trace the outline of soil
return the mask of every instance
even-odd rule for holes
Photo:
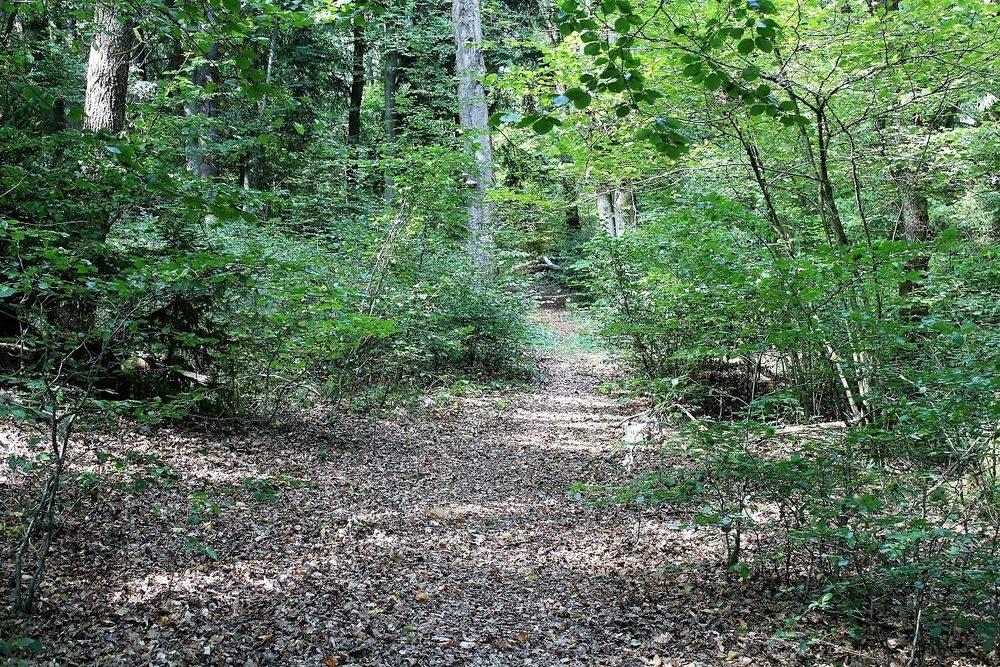
[[[575,498],[575,484],[622,485],[656,463],[655,451],[620,446],[626,419],[640,407],[601,389],[618,374],[614,364],[586,342],[581,321],[561,307],[540,310],[537,323],[548,339],[538,357],[539,381],[532,387],[428,396],[422,409],[327,426],[299,421],[252,433],[162,431],[95,437],[80,446],[76,466],[120,481],[68,513],[54,546],[37,616],[5,620],[4,634],[37,638],[44,648],[29,664],[62,665],[720,665],[831,664],[851,653],[836,641],[801,652],[796,641],[775,640],[785,617],[798,610],[769,591],[726,578],[718,543],[707,533],[684,528],[680,511],[634,503],[594,505]],[[5,495],[18,482],[7,470]],[[3,541],[6,557],[14,540]]]

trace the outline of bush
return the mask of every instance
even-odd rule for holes
[[[1000,287],[995,246],[983,246],[945,229],[930,247],[886,241],[840,249],[799,239],[793,255],[771,252],[755,233],[753,218],[736,203],[710,197],[694,206],[674,202],[662,219],[620,239],[595,238],[586,261],[606,337],[634,367],[633,389],[655,398],[654,413],[664,417],[697,414],[684,445],[666,451],[671,466],[621,489],[580,488],[581,495],[606,501],[680,503],[690,508],[690,526],[721,533],[729,575],[763,580],[807,602],[807,609],[829,612],[858,640],[905,638],[920,652],[975,642],[984,656],[994,649],[1000,632],[997,441],[1000,407]],[[915,296],[899,287],[917,277],[907,268],[914,257],[933,250],[934,262]],[[803,425],[782,431],[785,422]]]

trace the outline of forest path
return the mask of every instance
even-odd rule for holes
[[[614,454],[626,409],[597,389],[616,374],[614,366],[581,335],[583,325],[566,310],[551,308],[537,312],[540,381],[535,388],[441,396],[418,413],[327,429],[292,426],[267,434],[121,435],[117,447],[152,455],[176,473],[176,481],[104,507],[74,531],[71,525],[55,543],[52,586],[45,604],[57,610],[14,631],[40,638],[57,664],[174,665],[692,665],[773,663],[764,608],[724,581],[706,534],[677,530],[678,515],[643,505],[592,506],[570,497],[573,483],[622,483],[655,460]],[[206,498],[219,507],[198,510]],[[99,447],[114,451],[117,444],[105,441]]]

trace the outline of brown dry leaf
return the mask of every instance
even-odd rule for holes
[[[54,613],[14,620],[9,634],[37,638],[46,649],[38,664],[124,664],[128,665],[191,664],[265,665],[365,665],[369,666],[458,664],[436,652],[468,651],[499,665],[521,665],[536,641],[535,665],[635,665],[644,651],[651,667],[720,664],[719,639],[746,629],[735,664],[775,667],[799,664],[798,643],[770,643],[797,604],[727,582],[725,568],[712,569],[725,553],[721,541],[677,529],[690,508],[642,505],[595,506],[567,496],[570,487],[603,479],[620,485],[664,466],[658,449],[630,448],[628,466],[617,448],[622,418],[648,406],[628,404],[598,387],[620,378],[620,370],[600,352],[568,345],[539,354],[539,384],[527,389],[489,389],[437,414],[402,410],[331,423],[328,414],[305,415],[273,430],[250,425],[241,433],[163,428],[151,434],[122,430],[90,434],[79,446],[80,461],[94,460],[95,451],[152,456],[176,473],[176,481],[138,494],[120,494],[65,518],[67,525],[52,547],[52,579],[40,604]],[[276,505],[248,499],[242,488],[245,479],[312,479],[310,487],[282,488]],[[567,342],[581,332],[578,317],[552,308],[536,315],[537,324]],[[209,535],[202,523],[187,525],[192,494],[205,494],[220,506]],[[226,559],[212,562],[182,547],[189,536],[215,549],[226,544]],[[19,482],[0,469],[0,524],[16,506],[5,502]],[[12,540],[0,535],[0,579],[9,573]],[[336,462],[316,463],[318,447],[337,453]],[[423,507],[444,521],[433,527]],[[150,620],[159,633],[146,637]],[[499,413],[496,399],[509,406]]]

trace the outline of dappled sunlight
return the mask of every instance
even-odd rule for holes
[[[672,633],[687,636],[716,611],[675,619],[647,599],[651,590],[670,598],[688,595],[688,581],[718,582],[718,544],[681,527],[680,518],[644,505],[593,505],[570,497],[573,482],[623,484],[641,464],[618,452],[624,414],[634,414],[636,406],[620,406],[594,392],[610,371],[574,354],[548,360],[543,384],[533,393],[498,401],[489,395],[459,397],[456,409],[419,416],[403,415],[368,426],[361,444],[318,459],[305,434],[293,445],[282,432],[231,443],[243,456],[226,456],[218,443],[191,435],[171,439],[166,447],[153,438],[102,443],[101,448],[119,457],[132,448],[171,468],[176,476],[147,490],[159,510],[151,515],[142,495],[122,497],[134,529],[106,537],[115,546],[87,545],[80,531],[55,554],[62,585],[140,635],[151,632],[162,641],[180,644],[200,627],[222,626],[258,639],[264,650],[293,664],[319,664],[327,655],[353,655],[365,665],[396,664],[396,655],[452,655],[456,647],[475,659],[517,661],[534,654],[603,655],[611,644],[653,654],[657,638]],[[107,577],[88,582],[83,564],[70,556],[74,549],[94,553]],[[199,641],[196,653],[234,640]],[[714,641],[705,640],[699,650],[717,651]]]

